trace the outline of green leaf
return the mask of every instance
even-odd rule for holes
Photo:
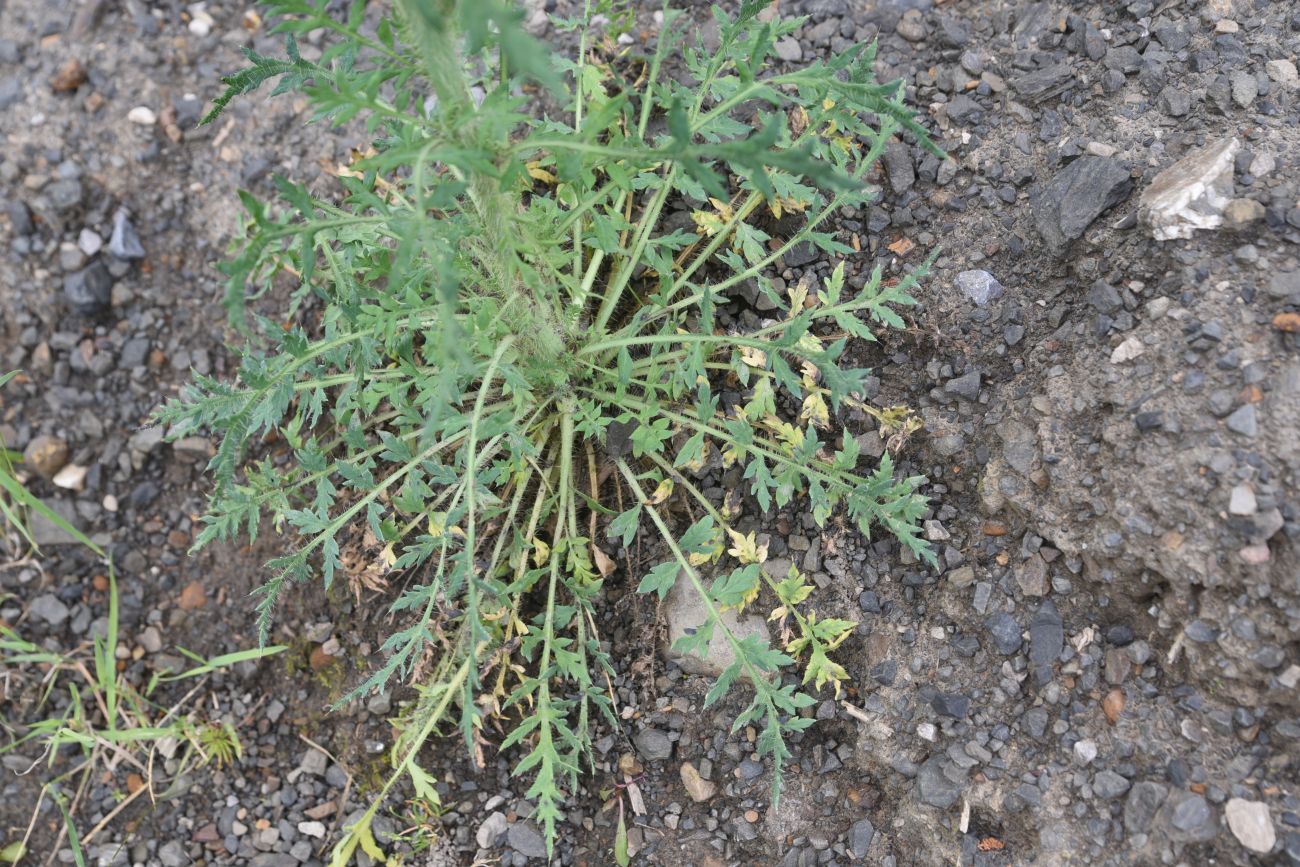
[[[621,806],[620,808],[615,837],[614,852],[615,863],[621,867],[627,867],[630,863],[628,835],[624,815]]]
[[[681,567],[674,559],[657,565],[642,579],[636,591],[642,594],[657,593],[661,601],[665,598],[672,588],[676,581]]]
[[[642,506],[638,504],[620,514],[609,523],[607,534],[610,539],[619,538],[625,548],[630,545],[638,529]]]

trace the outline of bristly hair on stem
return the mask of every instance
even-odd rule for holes
[[[698,596],[707,619],[676,648],[700,654],[719,636],[735,655],[707,695],[711,705],[736,687],[749,697],[734,725],[755,725],[778,803],[791,736],[811,724],[799,711],[849,679],[833,655],[855,624],[819,615],[806,575],[767,573],[765,546],[736,526],[745,506],[764,513],[799,502],[822,525],[837,514],[868,536],[884,530],[919,559],[935,562],[918,529],[928,507],[917,477],[899,478],[889,451],[872,466],[837,420],[848,405],[904,426],[906,409],[875,410],[862,402],[868,371],[848,366],[849,347],[897,327],[928,262],[897,282],[847,263],[858,254],[832,231],[832,214],[873,200],[867,177],[893,135],[908,134],[939,153],[903,101],[902,84],[875,81],[873,45],[857,45],[794,70],[773,70],[774,44],[799,29],[804,19],[765,20],[766,0],[744,0],[733,15],[714,7],[720,43],[704,49],[678,11],[667,7],[651,50],[615,38],[636,10],[604,0],[552,28],[575,33],[576,55],[557,53],[523,30],[521,10],[500,0],[399,0],[385,12],[358,0],[340,17],[326,0],[269,0],[266,18],[286,39],[286,60],[249,52],[250,67],[229,77],[205,122],[265,83],[307,95],[318,123],[364,122],[373,142],[323,195],[279,177],[275,204],[242,193],[249,217],[225,270],[227,308],[248,339],[233,382],[199,376],[156,414],[175,438],[206,429],[222,440],[209,466],[215,483],[199,546],[270,527],[286,544],[257,600],[258,620],[266,637],[281,595],[293,585],[346,578],[358,538],[376,570],[410,577],[391,605],[402,625],[383,642],[381,662],[350,698],[400,678],[421,690],[405,719],[386,793],[402,777],[427,801],[437,794],[417,755],[424,740],[455,726],[471,750],[487,749],[486,719],[497,716],[508,731],[497,749],[513,749],[550,846],[584,766],[592,766],[592,726],[616,726],[610,649],[597,628],[605,581],[634,580],[639,592],[663,598],[679,583]],[[779,292],[772,277],[800,244],[835,263],[824,282],[806,279]],[[782,626],[781,646],[732,632],[725,611],[763,605]],[[274,321],[249,315],[250,304],[282,273],[294,282],[287,315]],[[619,575],[615,557],[641,534],[663,558],[642,575]],[[336,865],[360,850],[383,855],[370,830],[378,801],[335,848]],[[717,310],[759,292],[767,302],[756,327],[723,326]],[[743,497],[712,503],[700,481],[735,467]],[[677,502],[702,517],[683,527]]]

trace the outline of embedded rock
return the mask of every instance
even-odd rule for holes
[[[1241,145],[1237,137],[1229,137],[1199,148],[1159,173],[1142,195],[1139,202],[1139,220],[1151,229],[1155,240],[1189,239],[1196,229],[1216,229],[1223,225],[1223,211],[1232,198],[1234,161]]]

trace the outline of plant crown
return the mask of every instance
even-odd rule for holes
[[[821,287],[804,280],[779,293],[770,279],[795,245],[810,244],[832,259],[856,253],[824,228],[835,210],[868,205],[875,192],[864,180],[892,136],[905,130],[934,148],[902,102],[902,85],[875,82],[873,46],[860,45],[790,72],[769,70],[776,41],[797,31],[803,20],[766,20],[762,0],[745,0],[733,17],[716,8],[718,47],[705,49],[678,12],[667,8],[652,49],[616,36],[624,19],[597,3],[555,29],[575,32],[576,56],[554,54],[522,29],[520,11],[499,0],[401,0],[379,18],[359,0],[340,21],[322,0],[275,0],[267,4],[287,42],[285,60],[247,52],[251,66],[229,77],[208,121],[233,98],[278,78],[275,92],[302,91],[323,123],[363,120],[372,145],[336,174],[343,193],[330,199],[278,177],[279,206],[241,193],[249,218],[229,264],[226,304],[238,324],[250,318],[245,305],[284,274],[293,285],[287,325],[254,316],[235,382],[199,376],[157,414],[177,438],[205,429],[220,434],[210,508],[198,545],[258,531],[264,520],[294,540],[257,596],[263,640],[285,587],[319,578],[327,588],[344,573],[345,545],[363,532],[385,567],[408,578],[392,607],[405,621],[383,644],[385,660],[352,696],[395,679],[418,679],[422,693],[395,753],[419,793],[433,788],[413,754],[441,720],[453,718],[471,747],[491,714],[514,721],[499,748],[523,747],[516,773],[530,775],[534,817],[553,841],[564,798],[592,757],[589,729],[599,715],[616,727],[609,652],[597,629],[597,603],[619,547],[648,532],[665,558],[639,578],[638,591],[664,598],[677,581],[698,595],[708,618],[676,648],[699,653],[721,634],[735,655],[707,695],[711,705],[743,678],[752,696],[734,724],[756,726],[778,799],[789,736],[810,724],[808,687],[838,686],[848,675],[829,655],[856,625],[809,610],[810,583],[796,570],[775,577],[764,570],[765,546],[735,528],[745,494],[763,512],[803,499],[819,525],[838,510],[866,535],[885,529],[921,559],[934,559],[917,530],[927,507],[916,478],[897,479],[889,451],[868,471],[852,434],[832,435],[836,413],[859,402],[867,372],[843,364],[850,340],[874,341],[876,328],[900,326],[917,274],[887,286],[879,269],[850,289],[842,261]],[[722,613],[751,604],[768,593],[787,639],[783,647],[733,633]],[[767,297],[771,318],[746,333],[719,325],[718,308],[748,289]],[[708,469],[741,467],[744,489],[716,504],[698,486]],[[316,59],[304,58],[296,41],[322,29],[332,35]],[[288,449],[256,446],[271,434]]]

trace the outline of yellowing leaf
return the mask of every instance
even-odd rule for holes
[[[765,369],[767,361],[766,353],[756,347],[748,346],[742,346],[740,352],[742,361],[748,366],[759,369]]]
[[[829,410],[825,401],[819,391],[811,391],[804,399],[800,415],[800,420],[820,428],[825,428],[830,425]]]
[[[538,161],[531,161],[526,164],[527,173],[530,177],[548,184],[555,184],[557,180],[556,176],[542,167]]]
[[[743,564],[762,563],[766,561],[768,553],[768,544],[757,544],[755,531],[745,535],[728,527],[727,531],[732,541],[732,546],[727,552],[735,557]]]
[[[657,505],[663,503],[672,493],[674,488],[673,483],[670,479],[664,479],[659,484],[646,502],[647,505]]]
[[[789,314],[789,318],[793,318],[803,311],[805,302],[808,296],[809,286],[809,282],[806,278],[801,280],[796,284],[788,288],[788,294],[791,300],[791,305]]]
[[[394,552],[394,543],[390,542],[385,545],[380,554],[380,560],[386,568],[391,568],[396,563],[397,558]]]
[[[533,559],[534,565],[539,567],[549,559],[550,553],[550,546],[544,541],[535,537],[533,541],[534,550]]]

